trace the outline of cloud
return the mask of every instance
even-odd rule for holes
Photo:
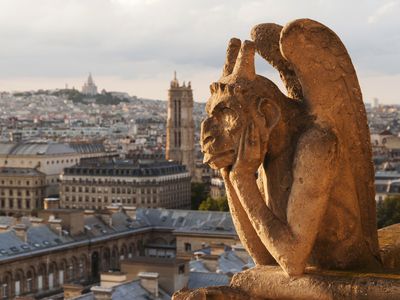
[[[374,14],[368,17],[368,23],[375,23],[381,20],[384,16],[388,14],[393,13],[393,10],[397,7],[399,3],[396,1],[391,1],[389,2],[388,2],[379,7]]]
[[[173,70],[177,70],[180,80],[192,81],[196,99],[206,99],[208,95],[208,84],[219,77],[228,40],[234,36],[244,39],[249,38],[250,29],[257,23],[272,22],[283,24],[293,19],[306,17],[318,20],[330,27],[340,36],[350,53],[358,71],[364,74],[371,72],[385,76],[396,76],[400,69],[400,61],[397,57],[400,52],[400,22],[394,12],[399,6],[393,1],[382,5],[380,0],[369,0],[367,6],[363,0],[345,1],[312,0],[300,2],[293,0],[221,0],[217,2],[213,0],[67,0],[0,0],[0,7],[0,90],[9,90],[15,88],[41,88],[54,87],[58,84],[63,87],[67,79],[70,86],[80,86],[90,70],[100,88],[111,90],[120,89],[139,96],[166,99],[166,93]],[[271,68],[267,69],[265,61],[258,64],[259,72],[277,78]],[[376,15],[373,23],[368,22],[369,18]],[[392,87],[387,86],[387,90],[395,92]]]

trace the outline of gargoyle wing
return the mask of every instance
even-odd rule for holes
[[[315,122],[321,126],[332,130],[337,136],[339,143],[339,150],[344,160],[338,164],[347,164],[351,166],[352,178],[354,177],[364,237],[374,255],[379,258],[379,249],[376,224],[376,209],[374,185],[374,171],[373,167],[369,132],[364,104],[356,73],[349,55],[339,37],[331,30],[318,22],[308,19],[300,19],[287,24],[282,30],[280,36],[280,50],[289,67],[293,69],[302,88],[303,100],[310,114],[315,117]]]
[[[270,23],[255,25],[251,31],[251,37],[255,44],[256,51],[276,69],[278,70],[281,78],[287,90],[289,97],[295,99],[302,99],[302,88],[291,63],[288,62],[282,55],[280,48],[280,35],[283,28],[281,25]]]

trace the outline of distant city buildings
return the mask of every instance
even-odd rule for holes
[[[101,294],[111,296],[114,291],[117,293],[129,291],[130,299],[134,299],[138,292],[155,299],[170,299],[173,292],[187,286],[193,288],[228,283],[231,274],[253,265],[248,256],[240,245],[229,213],[157,209],[125,209],[109,207],[105,211],[98,212],[68,209],[54,209],[38,211],[37,217],[12,218],[0,216],[0,291],[2,299],[14,299],[20,296],[29,299],[58,299],[64,295],[64,299],[94,299]],[[111,290],[109,284],[119,286]],[[159,287],[159,297],[154,297]],[[102,287],[89,289],[97,284]]]
[[[64,168],[72,166],[76,164],[83,158],[102,157],[107,154],[102,144],[94,143],[72,143],[42,142],[20,142],[14,143],[10,142],[0,143],[0,167],[5,171],[10,167],[10,176],[24,176],[29,169],[31,174],[44,174],[44,184],[45,188],[43,196],[46,197],[59,194],[59,177]],[[14,184],[20,181],[27,183],[18,179]],[[4,186],[0,190],[6,189]],[[11,201],[9,197],[6,201]],[[32,208],[37,206],[33,204]],[[40,204],[38,207],[42,207]]]
[[[90,72],[87,80],[82,87],[82,94],[92,96],[94,96],[98,94],[97,86],[95,84],[93,80],[92,75]]]
[[[43,209],[43,198],[45,197],[46,187],[46,175],[34,168],[22,168],[0,167],[0,209],[3,214],[10,215],[29,215],[33,210]]]
[[[61,206],[64,208],[75,208],[99,210],[111,205],[118,206],[129,206],[155,208],[159,207],[168,208],[184,208],[186,209],[190,207],[190,174],[184,166],[173,162],[163,161],[153,161],[111,160],[107,161],[95,160],[91,160],[86,162],[83,161],[75,166],[66,168],[61,176]]]
[[[186,87],[185,81],[181,86],[174,72],[174,78],[170,84],[170,88],[168,92],[168,107],[167,126],[166,155],[167,160],[175,161],[186,166],[192,176],[195,176],[195,163],[194,159],[195,153],[194,141],[195,137],[194,131],[193,110],[193,94],[190,81]]]

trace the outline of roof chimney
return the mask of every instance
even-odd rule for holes
[[[26,243],[27,241],[27,229],[28,229],[26,225],[24,224],[17,224],[13,226],[13,228],[16,234],[22,241]]]
[[[41,218],[33,217],[32,216],[29,220],[32,225],[33,226],[35,227],[43,224],[43,219]]]
[[[44,198],[44,208],[45,210],[54,209],[59,209],[60,207],[60,200],[61,199],[53,197],[55,198]]]
[[[0,224],[0,233],[3,232],[10,230],[9,229],[9,225],[4,224]]]
[[[113,288],[108,288],[97,286],[95,286],[91,288],[92,293],[93,291],[94,300],[112,300],[112,298]]]
[[[159,292],[158,283],[159,273],[151,272],[140,272],[139,271],[138,276],[140,279],[140,285],[150,293],[154,296],[157,297],[159,296]]]
[[[51,229],[59,235],[61,236],[62,234],[62,224],[61,226],[62,220],[60,219],[58,219],[53,216],[50,216],[48,222],[49,225]]]

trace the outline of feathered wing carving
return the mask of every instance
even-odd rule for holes
[[[283,28],[281,25],[270,23],[266,23],[260,24],[252,28],[251,33],[251,37],[255,44],[256,51],[276,69],[277,69],[284,84],[290,98],[297,99],[302,99],[302,87],[296,75],[293,66],[282,55],[280,49],[280,35]]]
[[[292,67],[302,87],[303,100],[309,111],[315,118],[315,122],[321,126],[332,130],[337,136],[341,154],[344,160],[337,163],[350,165],[356,188],[364,237],[374,255],[379,258],[379,249],[376,224],[376,210],[374,184],[374,174],[368,125],[360,88],[355,70],[346,49],[337,35],[327,27],[315,21],[307,19],[300,19],[287,24],[280,33],[280,49],[283,57],[288,61],[288,65]]]

